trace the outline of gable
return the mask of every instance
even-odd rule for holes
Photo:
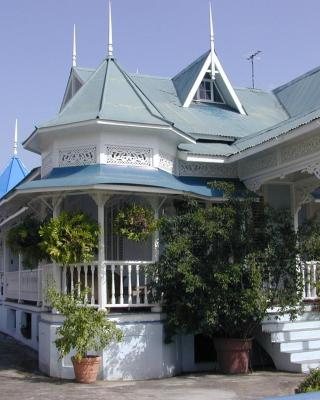
[[[211,68],[213,62],[215,70],[214,76],[212,79],[217,90],[226,105],[243,115],[246,115],[245,111],[227,76],[224,71],[218,58],[214,52],[209,51],[173,78],[173,81],[180,99],[182,103],[183,107],[189,107],[196,95],[207,73],[211,74]]]
[[[74,67],[71,71],[66,90],[63,99],[60,111],[61,111],[72,98],[80,89],[83,85],[84,82],[82,81],[76,73]]]

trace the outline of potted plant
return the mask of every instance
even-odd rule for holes
[[[99,352],[106,348],[112,342],[118,342],[122,340],[123,336],[122,331],[116,327],[116,324],[107,318],[107,310],[98,309],[88,306],[86,292],[82,291],[78,297],[75,290],[75,294],[59,294],[55,288],[51,288],[48,292],[48,299],[52,306],[60,312],[65,318],[61,327],[57,328],[57,333],[58,337],[55,342],[57,348],[61,359],[66,356],[73,350],[76,352],[72,359],[76,380],[80,383],[92,383],[96,381],[101,361],[101,357],[89,353],[93,352]]]
[[[255,330],[266,316],[269,309],[276,304],[282,312],[289,312],[293,319],[297,313],[297,305],[301,300],[302,287],[301,278],[296,266],[296,236],[291,222],[292,218],[285,210],[276,211],[265,207],[260,199],[243,189],[240,196],[234,185],[215,183],[215,187],[224,193],[225,201],[205,208],[193,203],[178,210],[175,217],[162,218],[160,222],[160,230],[163,241],[163,251],[159,261],[149,269],[149,274],[153,276],[152,284],[156,293],[156,300],[162,299],[167,316],[166,323],[166,340],[170,341],[175,334],[204,334],[214,339],[221,371],[229,373],[248,373],[248,358]]]
[[[116,215],[114,221],[114,229],[117,234],[130,240],[137,242],[143,241],[147,240],[148,236],[156,230],[157,225],[156,221],[154,217],[154,212],[151,207],[146,207],[135,204],[130,205],[126,205],[119,210]]]

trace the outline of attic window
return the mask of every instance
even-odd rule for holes
[[[196,93],[194,100],[196,101],[212,103],[216,103],[223,104],[225,103],[220,92],[219,91],[215,83],[211,78],[210,74],[208,73],[207,73],[204,78],[199,87]]]

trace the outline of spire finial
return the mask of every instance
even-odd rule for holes
[[[108,57],[113,57],[113,39],[112,22],[112,13],[111,0],[109,0],[109,26],[108,43]]]
[[[215,67],[214,58],[215,48],[214,37],[213,18],[211,1],[209,1],[209,9],[210,27],[210,36],[211,54],[211,73],[212,79],[215,79],[216,68]]]
[[[77,51],[76,34],[76,26],[74,23],[73,34],[73,47],[72,62],[72,66],[75,67],[77,66]]]
[[[15,124],[14,141],[14,146],[13,148],[14,152],[14,156],[17,156],[18,152],[17,150],[18,148],[18,119],[16,119]]]

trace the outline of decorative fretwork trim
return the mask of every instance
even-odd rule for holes
[[[159,152],[159,168],[164,170],[165,171],[170,173],[175,174],[176,170],[176,159],[172,156],[164,152]]]
[[[316,176],[316,178],[320,179],[320,161],[316,161],[312,163],[306,166],[307,167],[300,172],[306,172],[310,174],[312,174]]]
[[[96,146],[92,145],[87,145],[89,146],[84,146],[67,149],[63,149],[59,150],[59,167],[77,166],[88,165],[96,164],[97,160],[97,151]]]
[[[106,163],[109,164],[123,165],[138,166],[153,166],[152,153],[152,149],[145,147],[126,146],[114,145],[105,145]]]
[[[202,163],[190,162],[179,160],[178,169],[179,175],[182,176],[208,177],[217,178],[237,178],[237,169],[235,165],[215,164]]]

